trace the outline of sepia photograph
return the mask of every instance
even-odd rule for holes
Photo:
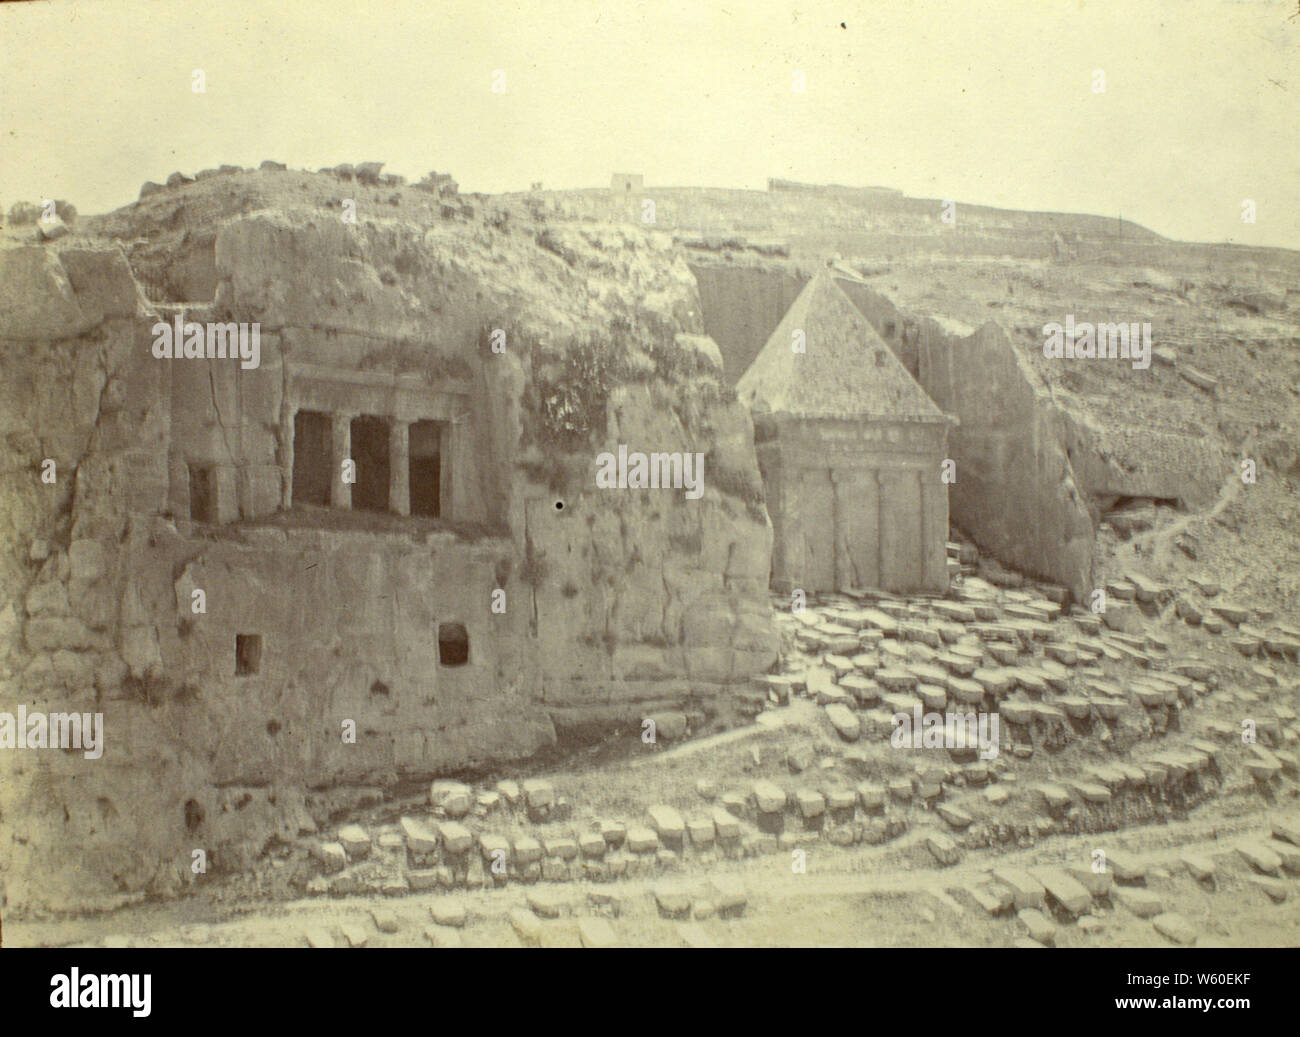
[[[1085,950],[1097,1008],[1258,1008],[1246,952],[1300,946],[1300,13],[1297,0],[853,0],[273,3],[262,0],[41,0],[0,3],[0,938],[15,967],[43,947],[29,1000],[164,1019],[194,950],[231,949],[221,968],[263,970],[306,949],[943,949],[934,966],[968,969],[977,948]],[[384,967],[416,980],[428,966],[395,954]]]

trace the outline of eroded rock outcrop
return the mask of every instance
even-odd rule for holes
[[[1094,585],[1094,515],[1078,482],[1067,451],[1064,416],[1054,404],[1047,386],[1015,349],[1003,328],[990,321],[966,339],[937,334],[922,335],[918,341],[920,381],[938,405],[962,423],[950,435],[950,449],[957,466],[949,500],[953,521],[973,537],[982,550],[1023,571],[1065,586],[1082,601]]]
[[[104,756],[44,751],[0,753],[0,858],[11,902],[74,904],[113,890],[172,891],[193,880],[192,851],[203,848],[214,871],[237,869],[272,838],[295,836],[309,788],[376,785],[524,757],[555,740],[557,725],[607,727],[669,704],[702,715],[721,709],[728,685],[769,668],[777,651],[765,600],[771,530],[762,506],[748,416],[718,382],[715,347],[700,338],[699,302],[690,273],[663,235],[588,226],[557,229],[568,259],[537,244],[535,231],[500,216],[427,225],[289,211],[240,215],[213,228],[213,300],[183,307],[145,303],[123,253],[111,246],[0,251],[0,427],[6,439],[0,568],[0,707],[104,713]],[[369,510],[358,487],[348,508],[303,502],[315,445],[330,494],[329,453],[360,418],[348,449],[365,465],[404,464],[421,421],[441,435],[441,515]],[[705,454],[705,494],[597,490],[595,454],[617,445]],[[260,324],[260,363],[244,368],[238,359],[158,359],[154,326],[158,323]],[[603,376],[574,387],[574,355],[593,348],[609,355]],[[298,415],[318,415],[337,438],[299,441]],[[374,420],[386,430],[380,455],[363,454]],[[205,191],[220,177],[164,190]]]

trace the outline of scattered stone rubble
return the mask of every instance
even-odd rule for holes
[[[547,922],[582,914],[580,897],[557,892],[571,882],[586,886],[590,906],[616,903],[622,879],[644,880],[660,917],[684,922],[740,912],[747,901],[743,885],[697,877],[749,858],[815,846],[822,852],[854,853],[897,841],[916,866],[941,870],[960,865],[966,852],[1005,843],[1027,848],[1051,833],[1114,832],[1134,823],[1181,817],[1216,794],[1248,788],[1270,800],[1296,790],[1296,711],[1276,688],[1296,689],[1296,634],[1267,615],[1219,599],[1219,589],[1204,579],[1173,589],[1134,573],[1107,583],[1111,603],[1102,615],[1062,603],[1051,586],[1000,589],[976,576],[955,543],[950,549],[960,578],[950,598],[903,598],[876,593],[822,595],[802,611],[778,613],[786,646],[783,671],[754,679],[769,701],[758,726],[789,711],[821,708],[827,742],[839,750],[820,762],[794,748],[783,761],[790,780],[763,777],[725,789],[701,779],[693,804],[647,803],[639,816],[574,821],[581,809],[548,779],[502,780],[491,787],[435,781],[426,802],[394,819],[314,834],[288,853],[302,888],[320,897],[528,887],[528,910],[515,908],[509,919],[521,942],[540,945]],[[1211,854],[1190,852],[1153,871],[1143,857],[1112,846],[1100,871],[1088,860],[1025,869],[1003,868],[950,891],[991,915],[1013,919],[1012,938],[1050,946],[1066,925],[1088,935],[1102,929],[1101,916],[1116,909],[1152,923],[1155,942],[1196,943],[1199,934],[1152,881],[1178,872],[1213,890],[1237,872],[1275,903],[1286,900],[1300,868],[1300,823],[1282,818],[1267,841],[1243,841]],[[1002,722],[1001,753],[989,760],[968,746],[918,754],[889,747],[892,717],[918,708],[925,712],[995,710]],[[1205,652],[1176,650],[1162,624],[1186,619],[1184,601],[1198,605]],[[1215,656],[1249,637],[1250,681],[1239,681]],[[450,947],[464,909],[435,909],[433,945]],[[576,938],[584,947],[616,944],[614,928],[580,917]],[[1240,727],[1220,718],[1248,706],[1258,741],[1243,744]],[[1085,747],[1096,762],[1055,766],[1054,757],[1067,747]],[[699,931],[683,931],[684,942],[708,941]]]
[[[308,800],[294,831],[281,832],[252,871],[291,875],[289,887],[321,898],[439,896],[422,928],[431,946],[456,946],[474,917],[461,898],[469,889],[526,903],[509,909],[509,923],[522,942],[549,945],[559,931],[584,946],[614,946],[628,879],[646,881],[645,902],[692,946],[711,942],[699,921],[740,916],[748,906],[747,884],[719,873],[732,865],[807,847],[832,855],[895,854],[913,867],[953,876],[974,852],[993,846],[1032,847],[1047,835],[1114,832],[1132,824],[1181,818],[1214,796],[1249,795],[1271,802],[1296,793],[1300,630],[1205,577],[1174,586],[1131,571],[1101,581],[1107,604],[1098,612],[1068,602],[1067,588],[1033,583],[979,555],[970,544],[950,543],[945,568],[954,588],[947,596],[905,597],[868,591],[821,595],[796,614],[785,596],[773,599],[785,646],[779,670],[734,687],[752,671],[749,655],[769,659],[764,638],[719,658],[710,644],[691,645],[692,679],[706,672],[758,717],[758,730],[776,731],[787,716],[815,718],[822,740],[820,752],[792,744],[782,760],[755,745],[753,773],[722,787],[702,781],[693,800],[648,801],[618,817],[595,817],[565,794],[563,780],[435,781],[419,801],[360,796],[347,811]],[[1170,868],[1213,891],[1240,880],[1274,903],[1287,902],[1300,861],[1297,823],[1282,818],[1267,839],[1240,840],[1220,852],[1189,851],[1162,865],[1112,847],[1100,872],[1088,861],[995,870],[980,882],[953,887],[990,914],[1007,917],[1015,939],[1045,946],[1067,933],[1095,933],[1105,912],[1119,910],[1149,923],[1158,938],[1189,945],[1202,937],[1164,887]],[[43,653],[23,678],[116,688],[126,681],[73,649],[100,649],[100,635],[69,638],[70,614],[92,606],[112,616],[112,597],[88,601],[83,592],[116,564],[97,539],[75,538],[66,549],[42,536],[31,539],[27,556],[43,570],[22,596],[26,641]],[[1002,751],[987,759],[973,745],[917,753],[890,747],[896,713],[996,713]],[[710,624],[729,645],[734,634],[766,635],[762,551],[744,565],[758,607],[687,624],[693,637]],[[81,252],[27,248],[22,257],[91,314]],[[259,255],[262,231],[302,244],[316,239],[259,218],[224,234],[222,254]],[[9,209],[10,227],[34,223],[41,242],[72,234],[76,208],[59,201],[53,221],[25,202]],[[1137,537],[1158,524],[1150,500],[1107,512],[1106,521],[1120,536]],[[374,161],[336,166],[320,173],[372,187],[402,187],[405,182]],[[618,658],[619,672],[661,682],[660,646],[648,640]],[[303,934],[311,946],[366,946],[370,929],[352,923]],[[647,698],[662,741],[679,743],[696,719]],[[140,198],[242,170],[224,166],[143,185]],[[550,711],[573,726],[594,714],[581,688]],[[454,202],[456,181],[432,172],[411,187]],[[85,334],[83,315],[54,336],[42,328],[26,338],[61,341]],[[402,926],[394,913],[375,907],[375,932],[392,936]],[[1181,376],[1210,393],[1216,380],[1180,363]],[[725,566],[708,564],[728,590],[738,582],[729,551]],[[545,248],[572,266],[572,252],[556,233]],[[1081,581],[1092,563],[1086,564],[1063,566],[1056,579]],[[129,302],[118,318],[140,309],[128,274]],[[655,405],[646,398],[642,425],[651,428]],[[288,172],[269,159],[261,171]]]

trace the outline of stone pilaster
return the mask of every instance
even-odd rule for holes
[[[351,509],[351,494],[352,484],[343,482],[343,461],[351,459],[351,445],[350,428],[352,414],[332,414],[332,465],[330,502],[333,507]]]
[[[390,482],[389,493],[389,510],[398,515],[406,516],[410,515],[410,493],[409,478],[410,468],[409,423],[393,419],[390,424],[389,453]]]

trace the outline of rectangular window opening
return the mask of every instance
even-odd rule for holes
[[[262,650],[262,636],[257,634],[236,634],[235,645],[236,665],[235,670],[236,676],[244,676],[256,674],[260,671],[260,666]]]
[[[410,511],[412,516],[441,517],[442,451],[446,422],[422,420],[412,423],[409,432],[409,477]]]
[[[301,410],[294,415],[294,446],[292,494],[292,505],[328,506],[330,500],[332,436],[330,415],[320,412]]]
[[[216,486],[215,473],[211,467],[190,464],[189,470],[190,516],[193,521],[211,523],[216,521]]]
[[[388,420],[370,415],[363,415],[352,420],[350,428],[352,458],[356,464],[355,481],[352,487],[351,500],[352,510],[388,511],[390,483],[390,429]]]

